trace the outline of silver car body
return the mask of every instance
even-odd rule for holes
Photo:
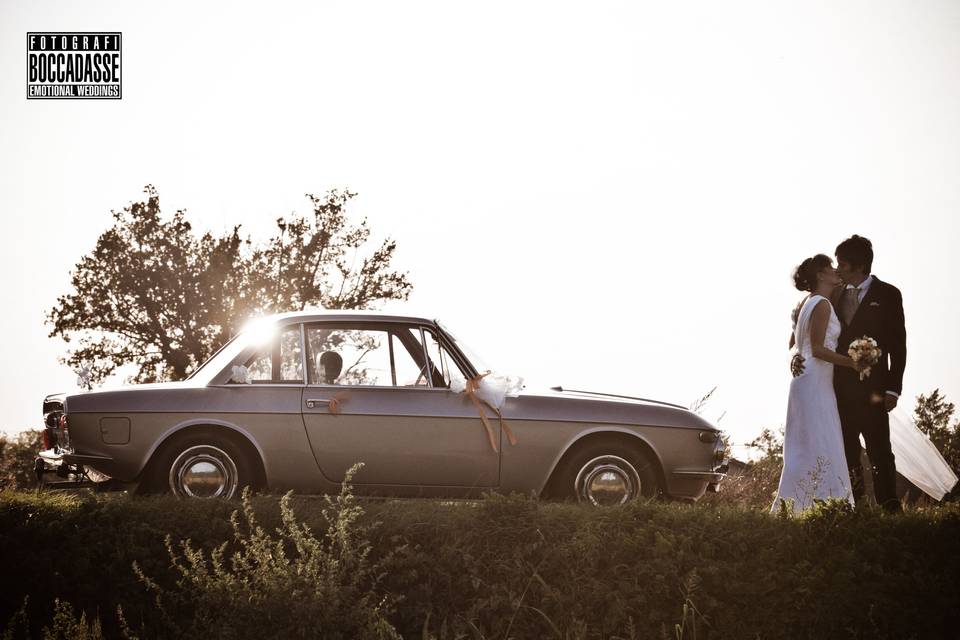
[[[124,483],[140,480],[157,451],[171,438],[190,429],[224,430],[244,439],[255,454],[267,488],[312,493],[337,492],[347,469],[358,460],[365,465],[352,481],[360,494],[472,496],[487,490],[541,494],[561,460],[584,443],[598,438],[621,439],[643,447],[656,462],[661,492],[680,499],[696,499],[720,484],[723,447],[717,428],[686,408],[654,401],[573,391],[522,392],[505,400],[500,414],[518,440],[514,446],[508,442],[501,420],[487,408],[498,450],[491,447],[476,406],[468,396],[429,382],[433,372],[421,386],[319,384],[310,379],[286,383],[240,384],[231,381],[235,367],[249,361],[257,346],[243,346],[243,332],[185,381],[47,397],[43,405],[47,424],[58,425],[59,414],[66,414],[66,433],[61,432],[63,461],[88,466]],[[365,311],[311,311],[274,315],[259,321],[258,328],[303,337],[308,327],[392,327],[425,339],[433,335],[466,379],[481,373],[437,321]],[[309,342],[301,341],[304,373],[309,370]],[[425,361],[432,361],[423,347]]]

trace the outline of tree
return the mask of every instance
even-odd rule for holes
[[[396,245],[390,237],[368,255],[361,255],[371,235],[366,219],[355,225],[348,220],[344,206],[357,194],[332,190],[321,198],[308,194],[313,215],[277,219],[277,233],[260,246],[241,238],[239,225],[219,237],[211,233],[195,234],[182,209],[167,220],[162,217],[158,192],[148,184],[145,199],[113,212],[114,225],[100,236],[92,252],[82,257],[71,275],[72,292],[62,296],[48,313],[51,335],[77,345],[62,361],[77,371],[87,369],[92,382],[99,382],[130,362],[140,367],[132,381],[147,382],[183,379],[254,316],[311,307],[369,309],[388,299],[407,299],[412,287],[406,275],[390,269]]]
[[[939,389],[935,389],[932,393],[926,396],[922,394],[917,397],[917,404],[914,411],[917,427],[926,434],[941,453],[946,461],[956,473],[960,476],[960,421],[955,422],[951,427],[950,423],[955,411],[955,404],[947,402],[945,397],[940,394]]]
[[[782,464],[784,440],[784,434],[782,429],[778,432],[765,427],[762,431],[755,439],[748,443],[747,446],[758,450],[761,454],[761,460],[769,460],[778,465]]]
[[[37,456],[37,452],[42,448],[42,432],[38,430],[27,430],[12,436],[0,433],[0,489],[24,489],[36,486],[37,480],[34,474],[34,461]]]

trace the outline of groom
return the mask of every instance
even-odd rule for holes
[[[864,237],[853,235],[836,246],[837,271],[844,284],[833,299],[842,327],[836,352],[846,355],[851,342],[865,336],[874,338],[882,352],[879,362],[871,367],[871,374],[861,381],[857,370],[835,366],[834,383],[842,428],[845,452],[854,495],[858,504],[865,500],[865,490],[860,455],[860,435],[863,435],[872,469],[874,490],[877,501],[884,509],[895,513],[901,509],[896,493],[896,468],[891,446],[888,412],[896,407],[901,392],[906,356],[906,335],[901,292],[895,287],[871,275],[873,256],[872,243]],[[802,358],[799,363],[802,371]]]

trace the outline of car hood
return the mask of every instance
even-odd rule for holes
[[[657,400],[587,391],[576,391],[553,388],[548,390],[525,391],[509,401],[505,407],[505,415],[519,419],[589,422],[690,428],[716,431],[720,430],[704,418],[682,406]]]
[[[201,391],[204,387],[190,380],[183,381],[132,385],[101,389],[65,395],[65,408],[67,412],[99,411],[108,408],[115,410],[126,407],[130,402],[141,403],[152,398],[159,397],[172,390],[193,391]]]

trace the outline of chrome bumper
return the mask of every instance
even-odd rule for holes
[[[34,465],[34,471],[41,488],[73,488],[94,487],[105,490],[113,488],[111,479],[107,476],[92,469],[88,469],[83,465],[101,462],[111,462],[112,458],[101,456],[75,454],[71,450],[57,447],[39,452]]]

